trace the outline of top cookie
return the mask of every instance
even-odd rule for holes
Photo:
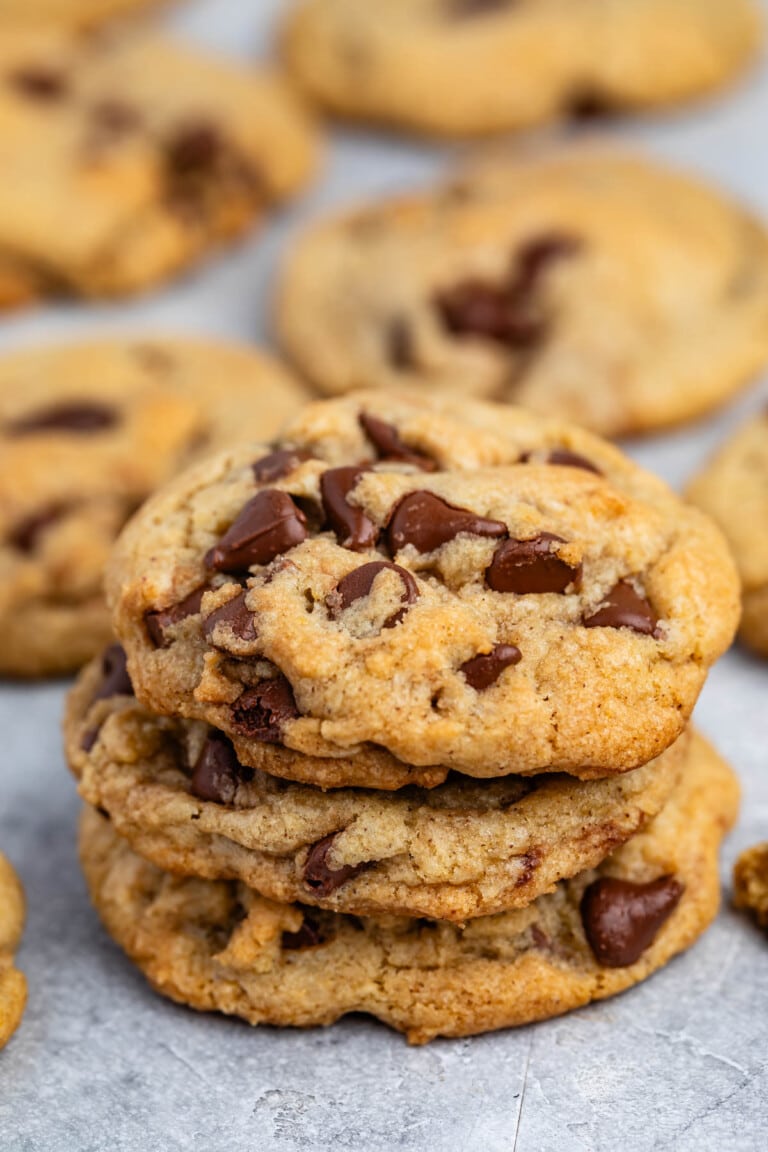
[[[285,268],[279,299],[278,326],[284,347],[306,376],[325,392],[338,393],[359,387],[403,387],[518,403],[612,435],[647,431],[696,417],[729,397],[768,362],[768,234],[761,224],[726,198],[691,179],[640,159],[595,149],[569,149],[479,168],[441,189],[382,202],[314,227],[297,245]]]
[[[8,860],[0,852],[0,1049],[4,1046],[17,1027],[22,1015],[26,1000],[26,982],[23,974],[14,967],[13,961],[22,933],[24,918],[24,899],[21,886]]]
[[[740,631],[741,637],[758,652],[768,656],[768,411],[754,417],[733,435],[689,486],[688,496],[718,523],[731,546],[742,581],[743,609]]]
[[[551,448],[557,424],[499,409],[497,433],[477,430],[492,425],[497,410],[479,405],[443,406],[366,394],[308,408],[275,449],[253,446],[224,453],[165,488],[136,516],[121,537],[109,568],[108,593],[138,699],[158,712],[204,719],[232,737],[242,763],[263,767],[265,744],[343,765],[377,744],[407,765],[451,767],[476,777],[555,770],[600,777],[643,764],[672,743],[686,722],[710,664],[730,642],[737,620],[737,581],[724,541],[708,518],[681,503],[662,483],[625,461],[608,478],[591,459],[564,459]],[[500,464],[505,442],[508,466],[471,468],[495,453]]]
[[[4,174],[0,198],[0,307],[10,307],[40,296],[66,292],[98,297],[138,291],[159,282],[220,241],[240,233],[272,204],[293,193],[310,175],[315,159],[315,136],[303,112],[279,80],[150,34],[79,36],[52,28],[13,28],[0,36],[0,167]]]
[[[454,136],[519,128],[563,116],[674,104],[723,85],[752,60],[761,36],[759,12],[754,0],[630,0],[545,0],[529,4],[510,0],[387,0],[386,4],[367,4],[354,0],[302,0],[291,15],[284,34],[285,55],[295,76],[314,100],[340,115],[392,124],[418,132]]]
[[[84,28],[90,27],[149,6],[155,0],[0,0],[0,26],[8,24],[45,24],[55,23]]]

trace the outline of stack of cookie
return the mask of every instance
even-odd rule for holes
[[[270,445],[237,447],[197,466],[152,497],[123,532],[107,578],[113,623],[121,642],[84,670],[69,700],[66,729],[69,760],[88,806],[82,827],[81,856],[94,902],[111,933],[160,991],[187,1004],[281,1025],[327,1024],[348,1011],[368,1011],[421,1043],[437,1035],[463,1035],[551,1016],[634,985],[691,943],[711,920],[718,903],[717,845],[736,814],[737,786],[730,770],[687,722],[709,667],[732,640],[738,616],[738,582],[724,542],[713,523],[598,437],[526,411],[487,404],[386,395],[377,391],[311,405]]]

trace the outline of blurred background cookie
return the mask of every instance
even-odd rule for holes
[[[18,1026],[26,1004],[27,990],[25,977],[14,965],[14,956],[20,941],[24,922],[25,910],[23,890],[14,870],[4,855],[0,852],[0,1049],[4,1046]]]

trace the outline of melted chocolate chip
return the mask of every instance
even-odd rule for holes
[[[109,646],[105,651],[102,658],[102,679],[92,699],[92,703],[118,695],[134,696],[133,687],[128,672],[125,652],[120,644],[116,643]]]
[[[379,534],[378,528],[365,514],[362,509],[347,502],[347,496],[356,486],[365,471],[363,467],[349,466],[325,470],[320,479],[321,496],[325,515],[333,530],[340,545],[352,551],[362,551],[375,546]]]
[[[498,644],[490,653],[476,656],[462,664],[459,669],[463,674],[468,684],[477,691],[484,691],[495,683],[501,674],[507,667],[515,665],[520,662],[522,655],[519,649],[515,645]]]
[[[166,144],[166,159],[174,174],[185,176],[192,174],[206,174],[214,168],[222,153],[223,145],[221,134],[213,124],[201,123],[189,124],[179,128]]]
[[[310,917],[305,914],[301,927],[295,932],[284,931],[282,935],[281,946],[284,950],[303,950],[315,947],[325,942],[326,938],[320,925]]]
[[[28,555],[34,551],[45,531],[59,521],[65,514],[68,506],[64,504],[51,504],[46,508],[25,518],[14,525],[7,536],[7,543],[21,553]]]
[[[81,750],[87,753],[91,751],[98,738],[100,729],[96,727],[84,730],[80,742],[80,746]]]
[[[212,731],[208,736],[194,767],[190,788],[193,795],[202,800],[225,804],[231,804],[235,796],[238,786],[253,779],[254,770],[240,764],[230,741],[221,733]]]
[[[558,448],[550,451],[543,460],[550,465],[578,468],[589,471],[597,475],[602,475],[601,470],[585,457],[568,449]],[[533,453],[524,453],[520,459],[521,464],[529,462],[534,458]]]
[[[278,449],[262,457],[252,465],[254,476],[258,483],[272,483],[285,477],[295,470],[301,462],[311,459],[311,454],[301,449]]]
[[[84,401],[82,402],[62,402],[18,418],[6,424],[5,430],[8,435],[16,437],[48,431],[81,434],[88,434],[114,427],[118,422],[118,414],[114,408],[97,402]]]
[[[246,571],[253,565],[265,565],[304,541],[307,537],[306,517],[287,493],[274,489],[265,489],[249,500],[228,530],[218,543],[206,556],[204,562],[208,568],[218,571],[233,572]]]
[[[411,604],[415,603],[419,596],[418,586],[413,576],[403,568],[390,562],[376,561],[364,565],[354,570],[342,579],[326,601],[331,618],[335,619],[353,603],[369,594],[378,575],[385,570],[393,571],[398,575],[403,586],[401,596],[402,608],[388,618],[381,627],[386,628],[393,627],[402,620]]]
[[[300,716],[290,683],[281,675],[273,679],[265,681],[253,688],[246,689],[231,707],[231,712],[233,724],[237,731],[250,738],[267,743],[281,743],[284,724]]]
[[[583,619],[583,625],[588,628],[600,627],[617,628],[628,628],[641,634],[651,635],[659,639],[658,620],[647,599],[639,595],[628,581],[623,580],[618,582],[607,595],[601,607],[591,615]]]
[[[431,492],[417,491],[404,496],[395,507],[387,526],[387,537],[391,551],[395,553],[410,544],[420,553],[430,552],[449,542],[462,533],[494,538],[505,536],[508,530],[504,523],[479,516],[470,511],[453,506]]]
[[[19,69],[8,77],[8,81],[19,93],[32,100],[43,102],[54,102],[63,98],[67,91],[67,82],[63,74],[41,66],[31,66],[26,68]]]
[[[581,903],[581,914],[586,937],[598,963],[609,968],[627,967],[635,963],[652,943],[659,930],[676,907],[684,891],[684,885],[670,874],[649,883],[639,884],[610,877],[603,877],[592,883],[585,891]]]
[[[228,626],[234,636],[243,641],[252,641],[256,639],[256,632],[254,614],[246,607],[245,598],[246,592],[242,591],[236,596],[211,612],[203,621],[203,631],[209,643],[213,643],[213,635],[218,625]]]
[[[310,848],[304,868],[303,877],[306,884],[315,891],[318,896],[327,897],[349,880],[359,874],[367,866],[363,863],[356,865],[345,865],[337,869],[331,869],[327,863],[327,856],[335,838],[335,834],[331,834],[318,842]]]
[[[412,329],[407,319],[402,316],[395,316],[389,322],[385,330],[385,347],[387,360],[391,367],[401,371],[406,371],[415,367],[415,353]]]
[[[446,12],[450,17],[459,18],[468,18],[493,14],[511,7],[518,0],[446,0],[445,7]]]
[[[497,592],[518,594],[565,593],[570,586],[579,584],[581,576],[581,564],[572,566],[559,556],[553,545],[566,542],[561,537],[548,533],[542,533],[529,540],[510,539],[499,545],[485,574],[486,586]]]
[[[380,459],[411,464],[425,471],[435,471],[437,462],[427,456],[416,452],[409,448],[401,439],[396,428],[392,425],[366,412],[360,412],[359,421],[363,430],[376,449]]]
[[[166,609],[146,612],[144,618],[146,628],[152,643],[158,648],[168,647],[172,642],[170,638],[166,636],[165,631],[183,620],[199,613],[203,596],[208,586],[203,585],[193,591],[180,601]]]
[[[574,92],[568,102],[568,115],[573,119],[580,121],[591,121],[605,119],[616,115],[618,109],[616,105],[607,94],[598,92],[592,89],[585,89]]]

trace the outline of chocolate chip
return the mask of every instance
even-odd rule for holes
[[[504,523],[479,516],[468,510],[457,508],[429,491],[417,491],[404,496],[395,507],[387,526],[387,536],[391,552],[396,553],[410,543],[419,553],[430,552],[453,539],[461,533],[495,538],[507,535],[507,528]]]
[[[116,643],[109,646],[103,654],[101,671],[102,679],[100,684],[92,698],[91,703],[118,695],[134,696],[133,687],[128,672],[125,652],[120,644]]]
[[[325,942],[326,938],[320,925],[306,914],[301,926],[296,932],[283,931],[282,935],[281,946],[284,950],[302,950],[315,947]]]
[[[415,603],[419,596],[418,586],[413,576],[403,568],[390,562],[376,561],[364,565],[354,570],[342,579],[326,601],[331,618],[337,619],[341,613],[358,600],[368,595],[378,575],[385,570],[393,571],[398,575],[403,586],[401,596],[402,608],[388,618],[383,624],[382,628],[391,628],[401,621],[411,604]]]
[[[80,742],[80,746],[81,750],[87,753],[91,751],[98,738],[100,730],[98,726],[84,730]]]
[[[379,533],[378,529],[359,507],[349,504],[347,497],[357,484],[366,469],[356,466],[348,466],[325,470],[320,479],[320,487],[323,506],[326,517],[336,535],[339,545],[353,551],[362,551],[375,546]]]
[[[246,607],[245,599],[246,593],[243,591],[219,607],[215,609],[204,619],[203,630],[207,640],[212,644],[214,631],[220,625],[228,626],[235,637],[246,642],[255,640],[257,635],[253,613]]]
[[[9,83],[20,93],[30,99],[42,102],[53,102],[62,99],[67,91],[67,82],[63,74],[44,67],[31,66],[26,68],[19,69],[8,77]]]
[[[598,627],[621,628],[625,627],[639,633],[659,638],[658,619],[647,599],[639,595],[629,581],[623,580],[618,582],[608,594],[600,608],[591,615],[583,619],[583,625],[588,628]]]
[[[68,506],[64,504],[52,504],[16,523],[11,529],[7,537],[7,544],[24,554],[31,554],[35,549],[45,531],[59,521],[66,513]]]
[[[580,121],[589,121],[600,120],[615,116],[618,110],[616,105],[606,93],[600,93],[592,89],[585,89],[574,92],[568,101],[567,112],[571,118]]]
[[[185,176],[191,174],[207,173],[214,168],[223,151],[223,142],[220,132],[214,125],[201,122],[182,126],[166,141],[166,159],[174,174]]]
[[[448,15],[455,18],[469,18],[498,12],[510,8],[518,0],[445,0],[445,10]]]
[[[428,456],[416,452],[409,448],[401,439],[396,428],[392,425],[366,412],[361,412],[359,416],[359,422],[365,433],[376,449],[380,459],[395,461],[411,464],[425,471],[434,471],[436,467],[436,462]]]
[[[4,428],[8,435],[16,437],[48,431],[87,434],[114,427],[118,422],[118,414],[113,407],[95,402],[85,401],[81,402],[64,402],[34,411],[30,414],[11,421]]]
[[[516,254],[510,285],[510,294],[532,291],[542,274],[550,264],[575,254],[581,246],[579,241],[575,237],[561,233],[550,233],[537,236],[522,246]]]
[[[407,319],[402,316],[395,316],[389,322],[385,330],[385,343],[386,357],[391,367],[401,371],[406,371],[415,367],[415,352],[413,335],[411,327]]]
[[[194,767],[190,788],[193,795],[202,800],[225,804],[231,804],[235,796],[238,786],[253,779],[254,770],[240,764],[230,741],[221,733],[213,731],[208,736]]]
[[[256,687],[245,690],[231,707],[232,720],[237,731],[250,738],[267,743],[280,743],[284,725],[300,716],[290,683],[281,675],[273,679],[264,681]]]
[[[93,105],[90,109],[90,116],[93,123],[101,135],[116,137],[125,135],[138,129],[141,125],[141,116],[137,109],[126,103],[115,99],[104,99]]]
[[[510,539],[499,545],[485,574],[486,585],[496,592],[519,594],[564,593],[571,586],[579,586],[582,568],[580,564],[572,565],[560,557],[554,545],[566,542],[563,538],[549,533],[542,533],[532,539],[524,540]]]
[[[311,459],[311,454],[301,449],[278,449],[262,457],[252,465],[254,476],[258,483],[272,483],[285,477],[295,470],[301,462]]]
[[[307,538],[306,517],[287,493],[274,489],[266,489],[256,494],[244,507],[228,530],[215,547],[209,551],[204,560],[206,567],[218,571],[235,572],[248,570],[252,565],[264,565],[301,543]]]
[[[331,834],[313,845],[310,849],[304,866],[303,877],[306,884],[315,891],[318,896],[325,897],[330,895],[345,883],[365,869],[365,863],[354,865],[345,865],[337,869],[331,869],[327,863],[327,856],[335,838],[335,834]]]
[[[581,903],[581,913],[585,934],[597,961],[605,967],[627,967],[635,963],[652,943],[659,930],[676,907],[684,891],[684,885],[672,875],[666,875],[649,883],[634,883],[610,877],[603,877],[590,884],[584,893]]]
[[[589,471],[597,475],[602,475],[601,470],[585,457],[568,449],[562,448],[552,449],[544,458],[543,462],[551,465],[578,468]],[[520,459],[521,463],[536,461],[533,453],[523,453]]]
[[[515,665],[520,662],[522,655],[519,649],[515,645],[498,644],[490,653],[476,656],[462,664],[459,669],[463,674],[468,684],[477,691],[483,691],[493,685],[501,674],[507,667]]]
[[[203,585],[193,591],[180,601],[166,609],[149,611],[145,613],[144,620],[150,639],[156,648],[166,648],[173,642],[166,635],[166,630],[179,623],[183,620],[200,612],[202,597],[209,586]]]

